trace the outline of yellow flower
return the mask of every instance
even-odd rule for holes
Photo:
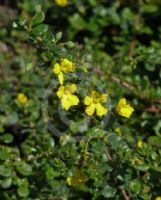
[[[106,114],[107,112],[107,108],[103,106],[102,107],[102,103],[105,103],[107,100],[107,94],[100,94],[95,91],[92,91],[90,96],[86,96],[84,99],[84,104],[87,105],[85,112],[86,114],[90,116],[94,114],[95,110],[96,111],[96,115],[100,116],[100,117]]]
[[[161,196],[159,196],[154,199],[156,200],[161,200]]]
[[[82,171],[78,169],[76,169],[75,174],[74,172],[73,176],[68,177],[66,180],[68,185],[73,186],[78,186],[84,184],[88,179],[87,175]]]
[[[121,129],[118,127],[113,130],[120,136],[122,135]]]
[[[57,95],[61,100],[62,107],[66,110],[70,110],[68,109],[72,106],[78,105],[79,101],[78,97],[75,95],[72,94],[75,93],[77,89],[76,85],[74,84],[69,84],[71,85],[61,86],[60,86],[57,92]]]
[[[55,3],[60,6],[63,7],[67,6],[68,2],[68,0],[55,0]]]
[[[55,64],[53,70],[53,72],[57,75],[58,75],[59,82],[62,86],[63,85],[64,77],[63,78],[63,73],[72,72],[74,72],[75,68],[73,63],[67,59],[65,58],[59,63],[61,64],[57,63]]]
[[[61,70],[64,72],[73,72],[75,69],[74,64],[70,61],[68,59],[64,58],[64,60],[63,58],[60,64],[61,68]]]
[[[126,99],[125,98],[121,98],[116,107],[116,112],[120,115],[124,117],[129,118],[134,111],[134,108],[128,104],[126,103]]]
[[[17,96],[17,101],[22,104],[26,104],[28,100],[27,96],[25,94],[21,93],[20,92]]]
[[[137,145],[138,148],[142,148],[143,146],[143,141],[142,140],[138,140]]]

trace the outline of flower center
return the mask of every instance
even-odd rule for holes
[[[99,103],[100,102],[98,98],[94,98],[93,101],[95,104]]]

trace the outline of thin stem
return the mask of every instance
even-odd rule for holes
[[[123,195],[125,200],[130,200],[130,199],[126,191],[124,190],[126,189],[121,189],[121,191]]]

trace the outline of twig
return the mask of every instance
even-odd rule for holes
[[[148,99],[148,98],[144,96],[139,94],[139,92],[137,92],[136,86],[126,81],[122,81],[118,76],[114,75],[111,74],[106,72],[107,73],[106,74],[110,80],[114,81],[115,82],[120,86],[122,86],[128,89],[134,93],[137,97],[145,101],[152,103],[156,103],[161,104],[161,99]],[[93,69],[95,70],[95,72],[99,75],[103,75],[101,74],[105,73],[105,72],[103,72],[98,68]],[[157,110],[158,110],[158,108],[154,109]]]
[[[110,154],[106,148],[105,152],[108,160],[113,163],[113,160]]]
[[[121,191],[123,195],[125,200],[130,200],[129,196],[128,196],[126,191],[124,191],[126,190],[122,188]]]
[[[125,87],[129,89],[130,90],[135,90],[135,87],[131,84],[127,82],[123,81],[122,81],[117,77],[113,75],[109,76],[111,80],[115,81],[116,83]]]
[[[156,103],[161,104],[161,99],[149,99],[142,95],[143,96],[140,96],[137,94],[135,86],[125,81],[123,81],[119,78],[118,77],[113,75],[109,75],[109,78],[117,83],[117,84],[122,86],[132,91],[134,91],[134,92],[139,98],[143,100],[150,101],[152,103]]]
[[[158,108],[154,106],[151,106],[146,108],[143,110],[153,113],[159,113],[161,110]]]

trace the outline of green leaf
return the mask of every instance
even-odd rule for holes
[[[121,138],[117,135],[115,134],[111,134],[108,138],[108,140],[114,150],[115,149],[120,145]]]
[[[33,18],[31,24],[33,26],[40,24],[42,21],[43,23],[43,21],[45,17],[43,12],[40,12],[36,14]]]
[[[55,41],[58,42],[62,37],[62,32],[57,32],[59,33],[56,33],[55,37]]]
[[[45,24],[42,24],[38,25],[31,30],[33,31],[31,31],[33,35],[37,36],[41,36],[42,35],[48,31],[48,26]]]
[[[98,137],[99,138],[104,136],[105,135],[105,131],[101,130],[103,129],[95,128],[91,128],[93,129],[89,129],[87,132],[87,135],[93,137]],[[88,126],[87,127],[88,129]]]
[[[4,134],[4,135],[0,137],[0,141],[1,139],[4,143],[8,143],[7,144],[12,142],[13,140],[13,135],[9,134]]]
[[[5,131],[3,127],[0,127],[0,133],[4,133],[4,131]]]
[[[71,41],[69,41],[65,43],[68,48],[73,48],[75,45],[75,43]]]
[[[159,167],[151,166],[150,168],[155,171],[158,172],[160,172],[161,174],[161,167]]]
[[[2,149],[4,150],[0,150],[0,160],[8,160],[10,157],[10,153],[6,150],[8,149]]]
[[[145,68],[149,71],[154,71],[155,69],[155,65],[150,63],[145,63]]]
[[[107,184],[101,192],[102,195],[106,198],[113,198],[115,196],[116,190],[116,189],[108,185]]]
[[[135,180],[131,182],[130,185],[130,189],[134,192],[136,193],[134,194],[138,194],[140,192],[141,188],[141,184],[139,180]]]
[[[149,4],[151,5],[146,4],[142,6],[144,7],[141,8],[143,8],[145,13],[153,13],[157,12],[157,11],[159,7],[158,7],[155,5]]]
[[[138,165],[136,168],[141,171],[146,171],[151,167],[147,164],[141,164],[143,165]]]
[[[10,177],[6,178],[0,181],[0,183],[1,187],[5,189],[10,187],[12,184],[12,179],[13,178]]]
[[[12,169],[9,167],[7,167],[3,165],[1,165],[0,168],[0,175],[6,177],[8,177],[12,175]]]
[[[109,114],[109,116],[106,116],[103,121],[104,121],[104,127],[107,129],[111,129],[112,128],[114,123],[116,120],[117,119],[113,116],[115,115]]]
[[[69,17],[69,21],[74,28],[78,30],[81,30],[85,28],[86,24],[86,23],[82,17],[80,17],[82,16],[77,13],[76,12],[73,16]]]
[[[21,162],[17,162],[16,165],[17,170],[22,174],[26,176],[29,176],[32,172],[32,167],[30,165],[23,161],[19,161]]]
[[[157,136],[151,136],[148,138],[148,142],[152,145],[156,146],[161,147],[161,137]]]
[[[17,191],[19,196],[22,197],[26,197],[30,194],[29,193],[28,187],[20,186]]]
[[[14,113],[10,113],[10,114],[7,118],[8,123],[11,124],[16,124],[18,121],[18,115],[15,111]]]

